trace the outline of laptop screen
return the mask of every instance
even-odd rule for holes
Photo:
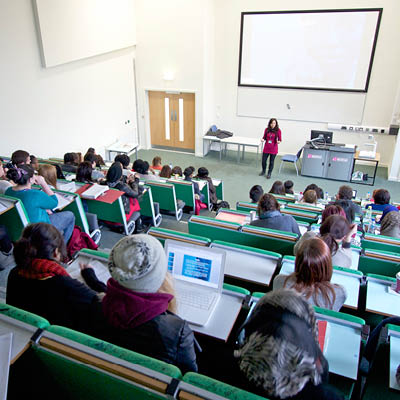
[[[220,284],[221,269],[223,268],[224,257],[224,253],[200,246],[179,245],[174,242],[169,242],[166,246],[168,262],[168,269],[173,275],[175,279],[181,280],[213,288],[218,288]]]

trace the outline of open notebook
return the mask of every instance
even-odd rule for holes
[[[97,198],[108,190],[109,190],[108,186],[96,184],[93,184],[93,185],[81,194],[82,199],[83,198],[90,199],[95,199]]]

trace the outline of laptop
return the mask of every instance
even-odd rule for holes
[[[223,286],[224,272],[226,254],[223,250],[194,245],[167,239],[165,242],[165,250],[168,262],[168,270],[174,276],[178,308],[178,315],[192,324],[202,326],[206,325],[213,313],[220,299]]]

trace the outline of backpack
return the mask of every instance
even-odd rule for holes
[[[216,204],[214,204],[213,209],[213,211],[217,211],[221,208],[225,208],[230,209],[230,206],[228,202],[224,201],[221,201]]]
[[[77,226],[74,226],[74,230],[70,239],[67,246],[68,257],[72,259],[75,253],[82,249],[82,248],[86,248],[96,250],[98,249],[98,245],[94,242],[90,236],[84,232],[82,232],[81,228]]]

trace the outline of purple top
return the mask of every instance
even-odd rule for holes
[[[281,141],[281,131],[279,128],[277,131],[269,130],[269,128],[266,128],[264,132],[263,140],[265,140],[265,144],[264,146],[263,153],[277,154],[278,152],[278,141]]]

